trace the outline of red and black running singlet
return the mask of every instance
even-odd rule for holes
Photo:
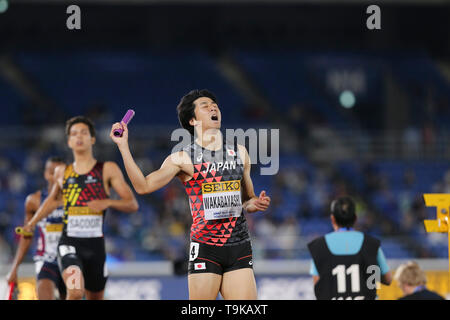
[[[184,183],[186,191],[189,197],[190,207],[193,220],[191,228],[191,240],[217,246],[227,246],[236,245],[250,240],[247,223],[242,208],[241,184],[244,168],[236,147],[231,144],[223,144],[222,150],[214,151],[206,149],[195,143],[192,143],[183,150],[189,154],[194,167],[194,173],[192,179]]]
[[[80,175],[74,171],[73,164],[68,165],[65,171],[63,183],[64,216],[63,223],[64,223],[63,234],[70,237],[81,238],[90,238],[103,237],[103,227],[104,211],[95,212],[87,206],[87,202],[94,200],[100,200],[108,198],[104,188],[103,179],[103,163],[98,161],[88,174]]]

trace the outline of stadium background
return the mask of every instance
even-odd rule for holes
[[[448,1],[380,1],[382,30],[367,30],[366,23],[368,2],[350,1],[149,1],[36,1],[18,0],[9,2],[9,8],[0,15],[0,105],[2,111],[0,149],[0,276],[6,275],[19,241],[12,230],[23,221],[25,196],[43,186],[43,163],[49,155],[62,155],[71,160],[63,132],[63,123],[71,116],[85,114],[95,121],[98,134],[95,155],[100,160],[115,160],[123,167],[118,151],[108,137],[111,123],[120,120],[126,108],[135,108],[136,115],[130,128],[132,150],[144,173],[157,168],[175,143],[170,141],[170,134],[178,125],[175,108],[182,95],[194,88],[208,88],[217,94],[222,112],[224,128],[280,128],[280,170],[276,176],[259,176],[259,165],[252,166],[252,178],[257,192],[265,189],[273,199],[269,212],[247,216],[252,237],[259,299],[313,299],[312,282],[307,274],[309,267],[308,241],[331,230],[328,208],[332,198],[348,193],[357,200],[358,214],[357,228],[380,238],[390,266],[394,268],[404,260],[417,259],[429,273],[431,287],[445,295],[448,291],[447,234],[425,234],[422,220],[435,217],[434,209],[424,207],[422,193],[450,193],[450,132],[448,128],[450,117],[450,7]],[[106,292],[108,299],[187,299],[186,262],[188,231],[191,221],[187,199],[180,184],[175,181],[164,189],[148,196],[138,196],[140,211],[130,216],[109,210],[105,222],[108,263],[111,276]],[[20,270],[22,298],[32,298],[33,286],[32,252]],[[66,27],[68,4],[80,4],[83,29],[70,32]],[[380,290],[380,298],[395,299],[401,294],[395,285]]]

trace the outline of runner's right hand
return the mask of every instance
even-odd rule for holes
[[[124,122],[118,122],[113,124],[110,133],[110,138],[119,146],[117,147],[126,146],[128,143],[128,131],[127,124]],[[123,132],[121,137],[118,137],[114,135],[114,130],[116,130],[117,129],[123,129]]]
[[[6,280],[8,284],[13,283],[17,283],[17,271],[16,269],[12,269],[6,276]]]
[[[26,233],[30,233],[32,234],[34,230],[34,226],[29,223],[31,222],[29,222],[23,226],[23,231]]]

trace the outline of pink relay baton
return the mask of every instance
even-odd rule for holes
[[[122,122],[126,123],[128,126],[128,124],[131,120],[134,117],[135,113],[132,109],[129,109],[126,113],[122,120]],[[117,129],[115,129],[113,133],[115,137],[122,137],[123,131],[123,129],[121,128]]]

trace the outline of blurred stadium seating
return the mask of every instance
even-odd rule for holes
[[[99,133],[95,153],[98,159],[122,162],[108,135],[111,123],[120,119],[127,108],[133,107],[137,114],[130,129],[133,151],[141,168],[147,173],[159,166],[174,145],[169,135],[178,125],[175,108],[182,95],[195,88],[207,88],[217,94],[223,115],[223,126],[231,128],[280,128],[280,170],[276,176],[259,176],[259,163],[251,168],[256,193],[264,189],[273,198],[270,210],[263,214],[247,215],[253,241],[255,258],[276,260],[309,259],[306,242],[331,230],[328,208],[332,198],[348,193],[356,199],[359,214],[357,228],[379,237],[388,258],[447,258],[447,240],[439,235],[425,235],[422,220],[433,217],[433,210],[424,206],[422,193],[450,192],[450,135],[446,126],[450,119],[450,83],[441,63],[425,47],[427,42],[416,44],[408,35],[418,29],[402,24],[398,14],[386,15],[385,23],[398,31],[381,50],[372,50],[369,39],[364,49],[358,43],[366,36],[376,44],[378,39],[367,36],[367,30],[359,27],[362,19],[351,16],[361,8],[338,8],[325,18],[320,10],[293,10],[288,6],[275,9],[261,7],[259,13],[250,5],[239,11],[227,6],[219,14],[216,6],[205,10],[211,14],[204,14],[196,7],[185,6],[177,13],[170,7],[126,7],[105,9],[104,17],[113,14],[114,19],[103,18],[102,24],[95,24],[92,19],[100,19],[99,8],[90,7],[92,14],[83,21],[93,32],[83,38],[69,37],[50,22],[47,28],[37,29],[36,14],[27,13],[20,22],[12,23],[14,17],[0,20],[0,29],[9,33],[0,52],[0,105],[8,114],[0,118],[3,138],[0,142],[0,265],[11,262],[18,239],[12,230],[23,221],[23,205],[26,195],[44,186],[42,172],[45,159],[52,155],[62,155],[71,160],[64,138],[63,122],[72,115],[85,114],[95,121]],[[186,196],[180,183],[175,181],[167,187],[148,196],[139,196],[140,210],[131,216],[112,211],[106,217],[107,250],[110,261],[182,261],[185,257],[191,219]],[[247,90],[224,70],[224,57],[243,75]],[[350,90],[356,99],[354,108],[343,108],[340,99],[344,90]],[[446,19],[430,19],[428,14],[420,28],[431,28]],[[437,34],[433,48],[450,51]],[[162,16],[170,13],[175,23],[166,23],[160,28]],[[18,86],[13,73],[27,80],[27,86]],[[346,9],[352,19],[339,20]],[[260,108],[256,96],[269,108]],[[433,34],[449,28],[433,28]],[[439,8],[426,10],[438,14]],[[40,9],[54,12],[55,7]],[[14,27],[1,24],[8,20]]]
[[[444,257],[447,253],[443,241],[426,241],[421,221],[427,216],[421,195],[428,192],[447,192],[450,183],[448,177],[450,165],[435,152],[427,158],[421,151],[435,141],[423,141],[420,130],[431,120],[443,126],[450,108],[435,109],[430,120],[416,115],[413,122],[417,127],[417,152],[394,160],[388,150],[369,160],[357,153],[358,148],[371,148],[352,140],[343,147],[356,157],[339,157],[340,151],[335,145],[330,158],[318,158],[315,154],[314,136],[324,128],[337,138],[352,130],[373,140],[377,132],[362,128],[360,114],[345,112],[327,88],[326,73],[331,70],[358,69],[368,88],[360,95],[363,101],[383,94],[381,83],[384,76],[375,65],[392,67],[397,82],[413,95],[414,108],[419,108],[427,97],[425,93],[408,90],[425,77],[437,96],[448,99],[449,85],[442,78],[432,60],[423,55],[418,58],[413,54],[399,64],[394,63],[395,54],[375,57],[362,53],[307,53],[299,51],[256,51],[236,50],[231,56],[273,107],[266,115],[252,117],[252,109],[235,84],[224,76],[214,58],[203,51],[178,54],[167,52],[135,49],[115,51],[21,51],[12,55],[12,61],[49,97],[64,110],[65,115],[87,114],[94,118],[100,130],[96,153],[99,157],[121,161],[105,133],[111,122],[120,118],[126,106],[133,106],[138,116],[132,125],[140,128],[134,143],[137,156],[146,173],[158,166],[171,149],[168,128],[177,128],[175,107],[180,97],[192,88],[207,87],[218,95],[224,118],[224,126],[249,127],[249,117],[254,126],[278,127],[271,114],[281,114],[300,143],[300,148],[294,150],[284,141],[287,136],[282,134],[279,175],[272,176],[252,175],[256,191],[264,189],[274,198],[270,212],[248,216],[257,254],[262,258],[281,259],[308,258],[305,243],[314,237],[331,231],[327,210],[331,199],[340,194],[351,194],[357,199],[360,215],[359,228],[381,237],[388,258],[429,257]],[[188,205],[181,185],[174,182],[164,189],[149,196],[139,198],[140,212],[131,216],[110,212],[105,221],[110,259],[135,260],[183,259],[190,220]],[[8,140],[1,143],[0,172],[0,230],[4,241],[13,249],[16,239],[12,229],[23,221],[23,203],[26,195],[43,185],[41,174],[43,162],[51,154],[68,154],[63,137],[62,123],[54,125],[60,137],[48,139],[49,133],[36,136],[20,125],[27,121],[23,116],[24,98],[3,80],[0,85],[3,103],[12,110],[3,126],[8,126]],[[410,73],[412,63],[421,74]],[[36,109],[38,119],[40,110]]]

